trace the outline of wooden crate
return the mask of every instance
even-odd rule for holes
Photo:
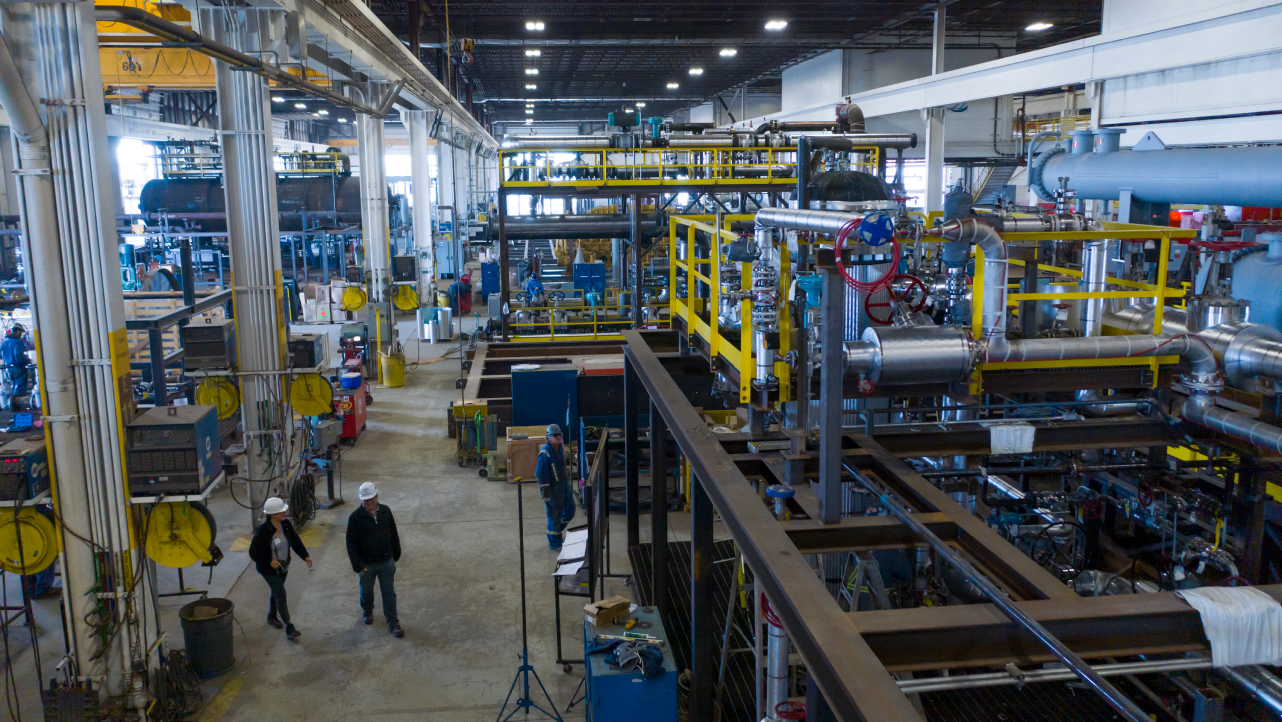
[[[159,298],[149,297],[141,299],[137,293],[125,292],[124,296],[125,314],[126,320],[144,320],[163,316],[183,306],[181,293],[174,293],[172,297]],[[127,331],[131,363],[149,362],[151,358],[148,333],[144,331],[131,331]],[[174,324],[161,332],[165,356],[176,352],[180,346],[178,326]],[[220,320],[226,317],[222,304],[191,317],[194,323],[203,323],[208,318]],[[155,296],[155,293],[147,293],[146,296]]]
[[[514,483],[519,475],[523,481],[534,481],[538,453],[540,448],[546,443],[546,426],[513,426],[508,428],[506,441],[507,447],[507,480]],[[524,433],[529,436],[525,439],[512,439],[513,433]]]

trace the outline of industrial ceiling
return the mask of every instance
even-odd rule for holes
[[[642,115],[667,115],[748,84],[749,93],[778,93],[781,69],[827,49],[846,48],[875,50],[902,47],[930,47],[933,9],[946,5],[949,47],[980,47],[1000,43],[1021,52],[1099,33],[1102,0],[1071,0],[1054,4],[1016,0],[958,0],[936,3],[868,0],[840,3],[799,0],[794,2],[536,1],[520,3],[460,0],[450,3],[422,1],[415,9],[406,1],[375,0],[370,7],[395,34],[409,42],[412,11],[416,10],[423,62],[432,72],[458,74],[471,86],[474,110],[490,121],[603,121],[608,112],[643,102]],[[439,56],[448,28],[457,64],[447,69]],[[1032,23],[1050,23],[1052,27],[1038,32],[1024,29]],[[459,39],[472,39],[475,48],[464,54]],[[769,21],[786,21],[782,29],[766,29]],[[535,113],[524,112],[532,101]]]

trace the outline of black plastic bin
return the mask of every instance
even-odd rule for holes
[[[233,629],[233,615],[234,605],[230,600],[221,598],[208,598],[185,604],[179,611],[186,650],[194,670],[200,678],[207,679],[219,676],[231,670],[235,663]]]

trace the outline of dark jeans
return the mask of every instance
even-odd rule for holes
[[[379,584],[382,600],[382,610],[388,624],[391,625],[398,622],[394,577],[396,568],[394,560],[389,559],[384,562],[367,564],[359,576],[359,599],[362,610],[367,613],[372,613],[373,607],[373,594],[375,579]]]
[[[277,617],[288,627],[291,623],[287,603],[285,584],[287,572],[261,574],[271,589],[268,618]]]

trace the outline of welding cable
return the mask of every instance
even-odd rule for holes
[[[784,625],[773,610],[766,595],[762,592],[761,597],[761,607],[762,615],[770,625],[780,629],[784,629]]]

